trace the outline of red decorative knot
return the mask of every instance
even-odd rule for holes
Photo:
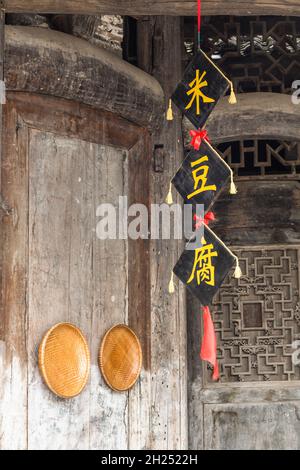
[[[210,142],[210,140],[208,134],[206,130],[191,130],[190,132],[191,140],[190,144],[195,150],[199,150],[202,140],[206,140],[206,141]]]
[[[200,217],[199,217],[195,214],[193,218],[193,219],[196,223],[195,224],[195,229],[198,229],[202,225],[203,221],[205,225],[209,225],[209,223],[215,220],[215,216],[213,212],[210,211],[205,214],[204,219]]]

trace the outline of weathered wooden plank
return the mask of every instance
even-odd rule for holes
[[[91,364],[90,409],[90,449],[128,449],[128,392],[118,393],[111,390],[106,384],[100,373],[98,363],[98,355],[100,343],[107,330],[116,324],[128,322],[128,247],[127,240],[98,240],[94,233],[93,250],[93,275],[94,293],[91,346],[92,353]],[[94,202],[95,208],[101,203],[111,203],[118,206],[119,196],[128,194],[128,154],[118,149],[99,147],[95,153],[94,184]],[[95,219],[95,227],[100,218]]]
[[[0,210],[1,232],[1,265],[0,356],[0,449],[25,449],[27,445],[27,360],[26,337],[27,328],[26,309],[26,299],[27,277],[26,268],[28,252],[28,200],[24,195],[28,193],[27,130],[18,119],[17,112],[13,105],[6,105],[5,110],[4,125],[5,129],[1,167],[1,191],[2,197],[8,209],[7,214]]]
[[[205,405],[204,422],[204,426],[206,430],[205,439],[205,449],[210,450],[298,450],[300,447],[300,425],[299,420],[300,406],[300,402],[283,402],[285,403],[263,404],[253,403],[247,404]]]
[[[233,384],[219,385],[209,388],[202,389],[199,393],[198,397],[204,404],[230,403],[234,404],[251,403],[266,403],[275,402],[298,401],[300,400],[300,391],[296,383],[288,383],[276,382],[268,383],[264,382],[259,384],[259,387],[243,383],[234,385]]]
[[[151,415],[151,448],[158,449],[187,449],[187,443],[186,337],[185,296],[184,288],[180,285],[176,286],[176,292],[173,296],[168,293],[168,285],[171,272],[179,256],[181,249],[181,244],[176,240],[152,240],[151,245],[151,347],[152,400]],[[180,22],[178,18],[163,17],[152,19],[148,26],[153,30],[148,36],[153,44],[153,54],[147,56],[153,58],[153,74],[160,82],[167,96],[171,93],[180,77],[181,73],[181,45]],[[176,112],[174,121],[170,122],[164,121],[160,134],[155,136],[155,143],[163,144],[165,153],[165,172],[156,174],[152,167],[150,190],[151,203],[160,204],[164,202],[168,189],[170,180],[181,162],[183,155],[183,148],[181,138],[181,116]],[[141,47],[146,47],[143,42]]]
[[[188,448],[194,450],[200,450],[204,448],[203,409],[203,404],[199,398],[203,385],[203,368],[205,365],[200,358],[200,352],[202,333],[202,324],[201,320],[202,312],[202,308],[199,300],[189,292],[187,292],[187,343],[188,365],[188,379],[187,383],[188,397]]]
[[[222,239],[226,243],[233,245],[250,246],[254,244],[261,245],[275,244],[296,243],[300,243],[300,185],[299,181],[266,181],[268,180],[256,182],[243,180],[237,183],[238,187],[238,197],[232,197],[224,192],[220,199],[219,198],[214,207],[214,211],[219,222],[214,225],[214,229]]]
[[[72,138],[77,138],[91,142],[130,149],[137,143],[140,137],[141,131],[140,127],[109,112],[96,109],[66,100],[53,97],[47,95],[47,113],[45,113],[45,96],[41,95],[29,95],[28,93],[16,92],[8,92],[7,97],[16,104],[20,113],[28,126],[43,130],[46,128],[49,132]]]
[[[128,322],[140,339],[143,353],[143,365],[140,377],[136,385],[129,392],[128,412],[129,434],[128,432],[129,449],[151,449],[151,331],[150,286],[150,241],[145,239],[134,240],[128,239]],[[150,137],[146,134],[141,136],[140,140],[129,153],[128,169],[129,187],[129,197],[128,202],[129,206],[136,203],[143,204],[149,209],[149,177],[151,161]]]
[[[89,180],[93,172],[88,143],[68,139],[33,130],[30,134],[29,155],[29,213],[28,334],[27,338],[28,350],[28,449],[87,449],[89,445],[89,410],[87,404],[89,400],[89,391],[85,389],[80,396],[70,400],[60,400],[44,385],[37,364],[37,346],[46,330],[56,323],[64,321],[78,325],[86,335],[90,336],[92,309],[91,300],[93,296],[91,250],[92,233],[88,224],[93,214],[93,208],[89,203],[93,197],[93,188]]]
[[[228,104],[228,98],[222,98],[207,121],[206,128],[211,139],[214,143],[230,141],[235,139],[251,137],[271,138],[287,140],[299,140],[299,132],[300,106],[293,104],[290,96],[277,93],[247,93],[238,95],[238,100],[237,104],[233,106]],[[185,143],[190,142],[189,131],[194,128],[188,120],[184,118]]]
[[[87,0],[83,3],[79,0],[30,0],[5,0],[5,7],[8,12],[72,13],[75,14],[114,14],[134,16],[141,15],[153,15],[194,16],[196,13],[196,8],[197,2],[189,0],[174,1],[170,0],[155,0],[151,1],[147,0]],[[203,0],[203,15],[225,15],[229,12],[239,15],[249,15],[258,14],[265,15],[269,14],[298,15],[300,10],[300,6],[298,0],[253,0],[251,3],[247,0],[228,1],[220,0]]]
[[[147,137],[144,131],[140,132],[133,126],[130,139],[122,137],[120,142],[129,146],[140,137],[140,141],[129,154],[119,149],[89,143],[89,139],[105,143],[106,131],[94,129],[97,111],[63,100],[12,93],[10,97],[16,100],[14,106],[10,105],[6,124],[9,154],[3,167],[4,197],[17,208],[14,228],[5,229],[10,222],[9,215],[4,218],[5,279],[2,286],[5,298],[1,298],[1,307],[5,315],[1,317],[1,388],[3,409],[1,427],[3,448],[40,448],[106,448],[115,449],[151,447],[150,418],[150,320],[149,267],[147,241],[132,242],[130,251],[133,262],[128,270],[128,250],[126,240],[104,242],[95,238],[97,204],[101,202],[117,202],[119,194],[128,194],[127,160],[131,156],[129,201],[149,203],[149,188],[148,171],[143,171],[149,164]],[[78,324],[90,341],[92,361],[91,383],[82,395],[73,400],[64,401],[54,397],[42,382],[37,367],[37,346],[45,330],[55,322],[65,320]],[[112,392],[104,383],[98,367],[98,354],[100,341],[108,327],[120,322],[129,322],[141,338],[145,359],[141,379],[129,395]],[[30,153],[30,187],[22,185],[28,180],[28,169],[24,165],[29,147]],[[26,240],[20,239],[28,232],[30,236],[30,255],[28,259]],[[80,124],[89,118],[89,111],[92,117],[89,132],[85,124],[82,133]],[[30,197],[29,231],[27,225],[27,193]],[[41,116],[49,100],[48,121]],[[103,128],[113,125],[109,118],[103,118]],[[9,277],[12,268],[14,277],[22,276],[15,281]],[[32,138],[30,147],[27,139],[28,129]],[[26,270],[29,261],[28,285],[26,283]],[[21,269],[13,262],[13,256],[17,263],[20,257]],[[15,237],[18,248],[17,255],[14,249]],[[27,372],[27,361],[26,342],[29,351]],[[26,297],[28,301],[28,313],[26,317]],[[28,318],[28,333],[24,319]],[[29,380],[27,402],[27,373]],[[19,204],[22,210],[18,220]],[[128,304],[131,310],[128,316]]]
[[[5,77],[8,90],[25,91],[60,97],[91,105],[96,108],[112,112],[141,126],[150,128],[159,126],[163,113],[163,93],[161,87],[155,79],[106,50],[91,44],[84,40],[60,32],[39,28],[7,26],[6,30],[5,69]]]

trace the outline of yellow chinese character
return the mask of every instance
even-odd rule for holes
[[[214,287],[215,283],[215,268],[212,264],[212,258],[218,256],[217,250],[213,252],[214,248],[213,244],[205,244],[200,248],[195,250],[194,266],[190,277],[187,283],[192,282],[196,276],[196,281],[199,286],[203,282]]]
[[[198,167],[192,171],[192,176],[194,180],[194,192],[187,195],[187,199],[190,199],[196,195],[202,192],[210,190],[212,191],[216,191],[216,185],[208,185],[206,186],[209,167],[208,165],[200,165],[204,162],[208,161],[208,156],[204,156],[191,163],[191,168]]]
[[[193,94],[191,99],[189,103],[186,107],[185,109],[189,109],[191,108],[194,101],[196,100],[196,114],[200,116],[200,98],[202,98],[203,102],[206,103],[210,103],[215,102],[215,100],[205,95],[204,94],[201,90],[201,88],[208,86],[208,84],[207,80],[203,80],[206,74],[206,71],[203,72],[200,78],[199,77],[199,70],[196,70],[196,77],[193,81],[189,83],[189,87],[192,89],[186,93],[189,97],[192,93]]]

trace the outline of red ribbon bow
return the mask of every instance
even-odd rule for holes
[[[209,225],[210,222],[215,220],[215,216],[213,212],[210,211],[205,214],[204,219],[203,219],[195,214],[193,218],[196,223],[195,225],[195,229],[197,229],[202,225],[203,221],[205,225]]]
[[[195,150],[199,150],[202,140],[207,140],[208,142],[210,141],[206,130],[191,130],[190,133],[190,135],[192,139],[190,143],[190,144]]]

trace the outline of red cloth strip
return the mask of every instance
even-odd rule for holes
[[[217,358],[217,343],[215,331],[209,308],[206,305],[203,309],[203,327],[204,331],[201,348],[200,355],[201,359],[209,362],[213,367],[213,373],[212,377],[215,381],[220,378],[218,365]]]

